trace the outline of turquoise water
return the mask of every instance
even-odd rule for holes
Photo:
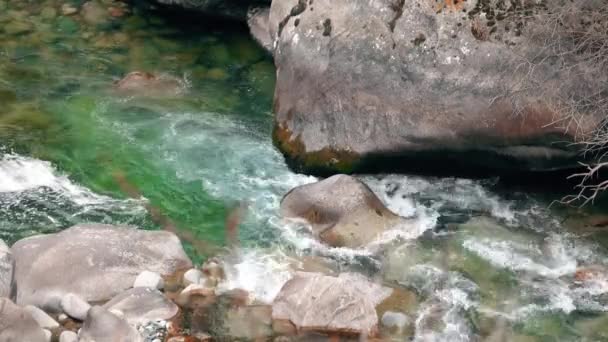
[[[242,24],[168,19],[153,12],[135,10],[118,18],[80,14],[65,16],[60,13],[63,3],[52,1],[0,3],[0,238],[10,243],[29,235],[58,231],[81,221],[132,224],[147,229],[162,229],[170,220],[184,239],[190,255],[198,262],[217,253],[226,260],[228,279],[224,288],[244,287],[258,299],[269,303],[303,256],[313,256],[329,263],[337,271],[361,271],[390,286],[410,288],[418,294],[420,305],[412,321],[415,340],[467,341],[479,336],[486,338],[501,326],[508,341],[566,341],[607,339],[608,303],[608,231],[589,225],[590,214],[606,212],[600,208],[580,210],[549,205],[556,194],[537,195],[496,186],[495,182],[397,175],[365,176],[361,177],[392,210],[415,221],[417,230],[397,232],[360,250],[328,248],[312,239],[304,227],[281,220],[277,213],[281,196],[295,186],[316,180],[290,171],[271,141],[274,68],[271,60],[249,37]],[[145,71],[172,80],[172,91],[119,92],[115,83],[131,71]],[[238,236],[243,248],[237,251],[225,250],[225,219],[231,208],[246,202],[247,210]],[[577,269],[601,269],[600,275],[586,282],[575,279]],[[195,249],[187,241],[204,241]],[[119,4],[104,0],[105,9]],[[150,216],[150,205],[160,214]]]

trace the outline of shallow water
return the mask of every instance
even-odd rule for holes
[[[360,250],[326,247],[311,238],[302,223],[282,221],[277,214],[281,196],[294,187],[317,179],[289,171],[271,140],[274,70],[271,59],[249,39],[245,28],[235,23],[196,25],[168,21],[152,12],[141,12],[92,24],[77,16],[61,16],[60,4],[52,1],[26,2],[0,1],[0,120],[0,238],[10,243],[29,235],[57,231],[79,222],[99,222],[136,225],[146,229],[160,229],[145,209],[146,202],[155,206],[180,229],[214,245],[224,245],[224,219],[230,208],[244,201],[249,206],[239,234],[242,249],[221,254],[228,264],[224,289],[245,288],[260,302],[270,302],[305,256],[316,256],[336,271],[357,271],[392,286],[404,286],[417,292],[421,304],[411,318],[415,340],[469,341],[477,339],[527,341],[607,340],[608,304],[608,233],[585,224],[591,212],[548,206],[557,194],[536,195],[499,187],[492,181],[393,175],[361,177],[392,210],[415,221],[416,229],[394,230]],[[170,96],[133,96],[116,93],[113,83],[135,69],[178,77],[181,93]],[[603,276],[580,282],[573,278],[578,268],[604,267]],[[141,196],[132,199],[120,189],[120,178],[137,188]],[[213,252],[186,247],[198,263]]]

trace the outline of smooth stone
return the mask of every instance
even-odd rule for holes
[[[184,273],[183,278],[183,284],[184,286],[188,286],[192,284],[200,284],[201,280],[202,279],[204,275],[203,274],[200,270],[196,269],[193,268]]]
[[[157,272],[144,271],[138,275],[134,282],[133,287],[144,287],[162,290],[164,286],[164,282],[162,278]]]
[[[75,7],[67,3],[66,3],[62,5],[61,10],[62,14],[66,16],[74,15],[74,14],[78,13],[78,9]]]
[[[75,319],[82,321],[86,318],[88,312],[91,307],[91,305],[81,298],[73,293],[69,293],[62,298],[60,304],[62,311],[69,316]]]
[[[168,299],[159,291],[153,288],[141,287],[136,287],[122,293],[115,297],[102,307],[111,312],[117,311],[121,312],[123,318],[131,325],[144,324],[151,321],[164,320],[168,320],[174,317],[179,312],[179,308],[173,302]]]
[[[272,315],[274,321],[285,322],[290,322],[295,325],[298,330],[305,330],[326,333],[353,333],[367,335],[376,331],[378,327],[378,321],[376,306],[391,295],[393,290],[371,282],[359,274],[344,273],[336,277],[315,273],[298,272],[293,278],[286,282],[273,302]]]
[[[0,298],[0,342],[15,342],[19,341],[38,342],[47,342],[47,337],[44,330],[41,328],[28,311],[27,311],[15,304],[9,298]]]
[[[86,23],[93,25],[97,25],[105,23],[109,18],[109,11],[96,1],[92,0],[93,1],[88,1],[82,5],[81,11],[81,15]]]
[[[60,336],[59,338],[59,342],[77,342],[78,340],[78,336],[75,332],[71,331],[63,331]]]
[[[0,297],[6,297],[14,299],[16,291],[14,280],[15,262],[12,254],[9,247],[3,242],[5,241],[0,240]]]
[[[398,312],[386,311],[382,316],[381,321],[382,325],[388,328],[395,329],[399,332],[403,331],[409,322],[408,316],[402,313]]]
[[[334,247],[341,247],[358,248],[370,243],[377,239],[385,232],[398,226],[402,229],[414,229],[413,223],[397,215],[388,209],[366,184],[354,177],[346,175],[335,175],[318,182],[299,186],[288,192],[281,201],[281,213],[285,218],[302,219],[311,224],[313,233],[322,241]]]
[[[139,230],[133,227],[98,224],[83,224],[74,226],[55,234],[33,236],[19,241],[13,245],[12,249],[16,262],[17,303],[24,305],[31,304],[48,311],[61,311],[60,303],[62,298],[70,293],[78,296],[87,302],[107,301],[127,289],[131,288],[137,275],[146,270],[169,276],[179,270],[191,268],[192,263],[186,254],[178,237],[171,232]]]
[[[103,308],[98,306],[93,306],[88,313],[85,321],[78,335],[80,342],[143,342],[143,339],[136,329],[130,326],[127,321],[117,316]]]
[[[25,312],[26,310],[38,324],[41,327],[47,329],[53,329],[59,327],[59,323],[56,321],[46,313],[40,309],[32,305],[28,305],[24,307]]]
[[[62,324],[66,322],[69,318],[68,314],[62,313],[58,315],[58,322]]]

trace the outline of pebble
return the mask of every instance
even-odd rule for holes
[[[59,338],[59,342],[77,342],[78,340],[78,336],[75,332],[69,331],[63,331],[60,336]]]
[[[61,323],[67,322],[66,321],[70,318],[64,313],[62,313],[58,315],[58,321]]]
[[[133,287],[143,287],[156,289],[161,290],[164,286],[164,282],[162,278],[158,273],[148,271],[144,271],[138,275],[134,282]]]
[[[59,327],[59,323],[56,321],[46,313],[40,309],[32,305],[28,305],[23,308],[28,312],[29,312],[32,317],[38,324],[41,328],[45,328],[52,329]]]
[[[60,305],[62,310],[69,316],[80,321],[84,321],[91,306],[91,305],[77,295],[71,293],[64,296],[61,300]]]
[[[185,272],[183,276],[183,284],[184,286],[188,286],[192,284],[200,284],[203,277],[203,273],[199,270],[194,268]]]
[[[67,3],[66,3],[62,5],[61,10],[63,15],[68,16],[78,13],[78,9]]]

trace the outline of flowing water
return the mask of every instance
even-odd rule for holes
[[[337,271],[358,271],[390,286],[401,286],[416,292],[420,303],[411,316],[410,336],[419,341],[568,341],[608,339],[608,231],[594,226],[600,209],[577,210],[548,205],[556,195],[535,195],[498,186],[495,181],[391,175],[361,177],[393,211],[418,222],[414,231],[394,231],[360,250],[324,247],[296,223],[283,221],[278,215],[279,200],[291,188],[317,179],[290,171],[271,141],[274,68],[271,60],[248,36],[246,28],[236,23],[222,24],[184,17],[172,21],[153,12],[138,10],[115,18],[95,12],[62,16],[62,2],[50,1],[0,1],[0,238],[10,243],[29,235],[58,231],[81,221],[136,225],[144,229],[161,229],[145,208],[149,202],[181,230],[218,247],[225,243],[224,220],[229,209],[243,202],[249,206],[239,232],[240,250],[221,253],[228,264],[225,288],[245,288],[260,302],[270,302],[303,259],[313,256]],[[180,90],[164,97],[157,94],[125,94],[117,92],[114,83],[129,72],[137,70],[172,76]],[[186,246],[190,255],[199,263],[213,252]],[[121,180],[137,190],[140,196],[130,197],[120,185]],[[103,9],[116,5],[111,1],[101,1]],[[77,6],[80,1],[65,2]]]

